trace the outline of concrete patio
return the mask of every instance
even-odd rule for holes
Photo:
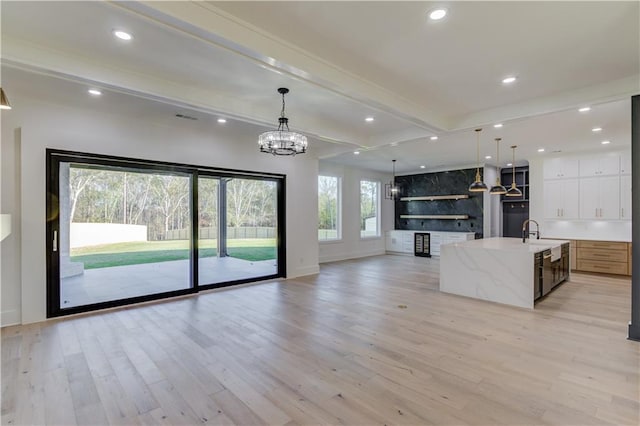
[[[66,308],[102,302],[116,300],[189,288],[189,260],[183,260],[84,270],[84,274],[61,279],[61,308]],[[199,279],[200,285],[204,285],[272,275],[277,274],[277,263],[276,259],[261,261],[248,261],[231,257],[209,257],[200,259],[199,268]]]

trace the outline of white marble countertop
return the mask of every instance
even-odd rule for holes
[[[556,247],[569,242],[569,240],[533,239],[527,239],[527,243],[523,243],[521,238],[509,238],[495,237],[491,238],[480,239],[448,244],[448,245],[468,249],[496,250],[503,251],[524,253],[523,252],[535,253]]]
[[[578,241],[593,241],[614,242],[625,242],[630,243],[632,242],[630,238],[626,239],[614,238],[606,238],[608,239],[600,238],[590,238],[592,237],[587,238],[583,237],[570,237],[572,238],[564,237],[560,238],[552,237],[550,238],[557,239],[575,240]],[[548,237],[543,237],[546,238]]]

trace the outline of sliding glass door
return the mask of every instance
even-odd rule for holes
[[[50,243],[48,254],[48,314],[53,316],[196,292],[202,288],[209,288],[261,279],[284,276],[284,261],[283,231],[284,217],[277,215],[284,203],[284,178],[269,176],[250,176],[180,165],[50,151],[48,155],[48,212],[47,237]]]

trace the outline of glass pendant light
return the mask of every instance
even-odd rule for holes
[[[504,194],[508,197],[520,197],[522,196],[522,192],[521,190],[517,188],[516,184],[515,173],[515,150],[517,146],[513,145],[511,148],[513,153],[512,158],[512,181],[510,189]]]
[[[480,169],[480,132],[483,130],[480,128],[475,129],[477,136],[477,167],[475,181],[470,185],[468,190],[471,192],[483,192],[488,190],[487,185],[481,180]]]
[[[385,199],[395,200],[399,198],[400,193],[400,189],[398,185],[396,185],[395,180],[395,165],[396,161],[394,158],[392,161],[392,178],[391,182],[385,185]]]
[[[496,144],[496,171],[497,169],[496,185],[492,186],[489,192],[493,195],[499,195],[506,194],[507,191],[505,187],[501,184],[500,173],[499,150],[499,144],[502,138],[495,138]]]

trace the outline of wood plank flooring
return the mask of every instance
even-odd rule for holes
[[[210,292],[193,297],[34,324],[2,328],[2,424],[100,425],[193,424],[280,425],[324,424],[569,425],[639,424],[640,343],[625,340],[630,310],[630,279],[573,273],[571,282],[563,284],[531,311],[445,294],[438,292],[439,260],[398,256],[379,256],[322,265],[319,275]]]

